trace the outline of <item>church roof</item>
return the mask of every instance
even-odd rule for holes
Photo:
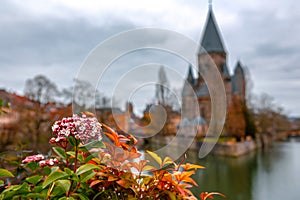
[[[222,38],[216,22],[212,8],[210,8],[209,11],[207,18],[206,24],[203,35],[202,34],[201,46],[202,48],[200,48],[199,53],[200,54],[204,53],[206,52],[202,50],[204,49],[207,53],[214,52],[220,52],[224,53],[226,52],[224,46]]]
[[[184,83],[184,86],[182,91],[182,95],[183,97],[186,96],[192,96],[194,92],[193,89],[194,85],[195,87],[196,80],[193,75],[192,67],[190,64],[189,66],[187,78]]]
[[[191,85],[192,86],[194,86],[195,82],[194,75],[193,74],[192,67],[193,66],[189,65],[188,73],[187,80]]]
[[[239,84],[242,84],[240,83],[239,83],[239,79],[243,78],[244,76],[244,70],[240,61],[238,61],[235,68],[233,77],[232,86],[232,93],[235,94],[241,94],[242,91],[241,90]]]
[[[240,61],[238,61],[235,68],[235,72],[238,70],[240,70],[243,76],[244,74],[244,70]]]
[[[204,97],[209,96],[209,92],[206,84],[203,84],[200,88],[196,93],[197,97]]]
[[[222,69],[222,72],[224,76],[230,76],[230,75],[226,62],[225,62]]]

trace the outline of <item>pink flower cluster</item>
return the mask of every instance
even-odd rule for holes
[[[52,158],[48,160],[44,160],[44,156],[42,154],[38,154],[36,155],[28,156],[23,160],[22,161],[23,165],[24,164],[32,162],[39,162],[39,166],[41,167],[48,166],[53,166],[54,164],[58,164],[59,162],[56,158]]]
[[[66,146],[67,142],[67,137],[72,136],[76,137],[75,138],[75,139],[80,140],[82,144],[85,144],[94,140],[98,140],[99,142],[102,138],[101,133],[101,125],[95,117],[87,117],[86,115],[82,115],[81,117],[77,115],[73,115],[72,117],[64,118],[62,120],[56,121],[52,127],[52,130],[55,136],[50,139],[50,143],[53,144],[57,144],[60,146]]]
[[[22,161],[23,164],[31,162],[37,162],[43,160],[44,160],[44,156],[42,154],[38,154],[36,155],[28,156],[23,160]]]
[[[54,159],[52,158],[48,160],[43,160],[39,162],[40,167],[48,166],[52,166],[59,163],[59,162],[55,157]]]

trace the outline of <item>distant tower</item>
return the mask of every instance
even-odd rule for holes
[[[235,68],[233,78],[232,85],[232,89],[233,95],[238,95],[239,99],[245,101],[246,91],[246,82],[245,77],[244,70],[240,61],[238,61]]]
[[[182,109],[183,113],[187,116],[183,116],[191,119],[195,117],[195,112],[196,114],[194,106],[197,102],[193,102],[198,99],[196,99],[194,90],[195,82],[195,81],[191,65],[189,65],[187,78],[184,84],[182,92],[182,100],[183,104]]]
[[[211,4],[210,3],[205,27],[202,35],[201,42],[200,41],[201,46],[198,53],[198,58],[199,72],[203,68],[202,64],[206,57],[210,56],[213,60],[217,67],[221,75],[224,82],[227,99],[227,102],[230,103],[231,101],[231,96],[232,90],[230,73],[229,72],[226,59],[227,55],[226,49],[221,35],[217,24],[215,18]],[[197,94],[199,98],[200,111],[203,117],[208,121],[210,120],[210,116],[211,106],[210,98],[207,86],[204,82],[203,78],[199,74],[198,81],[198,85]]]
[[[211,0],[209,0],[209,8],[205,26],[200,43],[200,48],[197,55],[198,57],[198,64],[199,72],[202,72],[207,67],[212,67],[207,65],[207,59],[212,59],[219,71],[225,87],[227,106],[227,117],[223,134],[226,135],[240,137],[244,136],[245,132],[245,123],[244,123],[242,106],[245,99],[246,82],[243,67],[239,61],[237,64],[234,71],[234,75],[231,76],[227,64],[227,51],[226,49],[212,9]],[[199,73],[197,79],[192,74],[191,66],[189,66],[188,75],[184,85],[182,93],[183,109],[189,111],[193,109],[191,105],[192,100],[191,99],[193,92],[197,95],[197,99],[199,107],[198,117],[196,115],[197,120],[196,124],[204,124],[203,122],[210,122],[211,114],[211,100],[208,88],[203,78]],[[191,85],[194,91],[191,91],[191,87],[187,87],[187,84]],[[184,120],[181,124],[184,125],[188,121]],[[238,121],[241,123],[236,123]]]

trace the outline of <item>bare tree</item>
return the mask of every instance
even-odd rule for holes
[[[156,103],[160,104],[164,106],[168,106],[174,109],[179,109],[180,106],[177,97],[180,97],[179,93],[181,93],[179,91],[174,88],[171,91],[170,86],[170,84],[166,74],[163,66],[161,66],[160,70],[159,68],[158,81],[156,85],[156,90],[154,103]]]
[[[284,109],[276,104],[274,101],[274,98],[265,93],[256,98],[254,106],[255,105],[256,105],[254,110],[255,114],[255,119],[258,131],[258,132],[261,136],[262,134],[274,137],[275,135],[276,134],[282,131],[288,131],[290,128],[290,123],[287,116],[284,112]]]
[[[68,104],[72,103],[74,104],[76,109],[77,109],[75,112],[85,111],[89,109],[94,104],[91,104],[95,101],[95,97],[97,92],[92,85],[92,84],[86,81],[77,79],[74,79],[74,86],[68,88],[64,88],[61,93],[61,97],[63,98],[64,102],[64,104]]]
[[[51,82],[48,78],[43,75],[38,75],[31,79],[27,80],[25,84],[25,88],[24,90],[25,96],[32,100],[33,100],[41,104],[45,104],[51,101],[54,101],[58,94],[58,91],[56,86],[55,83]]]
[[[105,96],[105,94],[94,88],[94,86],[90,83],[86,81],[75,79],[74,80],[74,85],[73,87],[65,88],[62,90],[61,95],[65,105],[68,104],[72,103],[76,105],[77,111],[75,109],[75,112],[85,111],[92,108],[93,110],[92,105],[94,105],[96,109],[97,108],[110,107],[113,99],[116,105],[117,104],[115,99]]]
[[[19,126],[22,133],[28,137],[30,134],[31,141],[33,144],[33,148],[37,149],[39,144],[41,143],[41,137],[49,137],[50,127],[52,123],[49,111],[51,108],[56,106],[56,101],[59,93],[55,84],[43,75],[38,75],[31,79],[27,80],[25,86],[24,90],[25,96],[32,100],[32,101],[18,107],[18,112],[21,113],[21,118]]]
[[[168,80],[164,69],[162,65],[159,71],[158,83],[156,85],[156,98],[159,104],[166,105],[167,105],[168,100],[170,92],[169,87],[170,85]]]

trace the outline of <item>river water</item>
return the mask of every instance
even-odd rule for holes
[[[193,189],[193,193],[198,194],[204,191],[216,191],[225,194],[229,200],[300,200],[300,141],[294,141],[276,143],[270,148],[266,150],[258,150],[249,154],[241,156],[237,158],[217,156],[210,155],[202,159],[197,158],[198,152],[192,151],[187,151],[187,162],[196,163],[205,166],[206,169],[202,170],[198,170],[194,177],[199,186]],[[216,197],[215,200],[224,199]]]
[[[195,152],[188,152],[189,162],[197,163],[206,167],[206,170],[198,170],[197,174],[194,177],[200,186],[193,191],[196,193],[203,191],[217,191],[226,195],[231,200],[300,200],[300,142],[294,141],[287,142],[275,143],[273,147],[263,151],[262,150],[236,158],[213,156],[209,156],[201,160],[198,159]],[[218,200],[223,198],[214,198]]]

